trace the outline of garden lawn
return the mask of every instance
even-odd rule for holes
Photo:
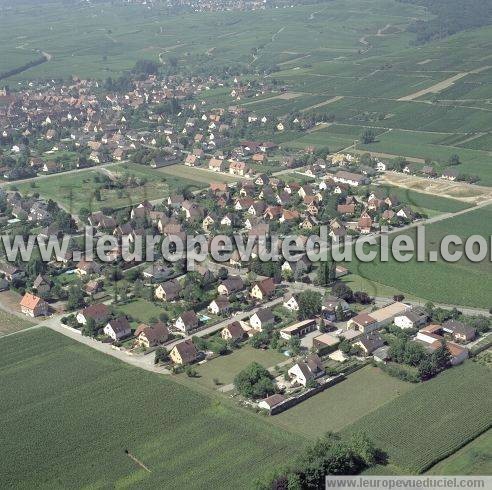
[[[222,401],[200,394],[155,374],[136,369],[51,331],[42,329],[0,340],[0,409],[3,417],[0,426],[0,471],[3,487],[30,488],[116,488],[120,487],[145,488],[250,488],[255,478],[263,475],[272,467],[291,460],[304,443],[302,438],[274,427],[265,420]],[[149,472],[129,457],[127,451],[147,467]]]
[[[122,314],[131,316],[136,321],[143,323],[149,323],[152,318],[158,319],[160,314],[167,312],[172,316],[178,311],[181,311],[173,305],[163,303],[160,305],[140,298],[138,299],[132,300],[125,304],[118,305],[117,310]]]
[[[189,379],[210,388],[216,389],[220,387],[214,383],[214,379],[217,379],[221,385],[226,385],[232,383],[236,375],[243,369],[253,362],[257,362],[267,368],[288,360],[288,358],[275,350],[267,350],[255,349],[248,345],[244,345],[239,349],[227,355],[218,357],[203,364],[195,366],[197,371],[198,377]],[[179,375],[183,377],[186,375]]]

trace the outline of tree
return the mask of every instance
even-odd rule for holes
[[[418,368],[419,376],[422,380],[426,380],[429,379],[433,377],[437,374],[434,363],[432,362],[430,358],[426,358],[419,364]]]
[[[81,288],[76,286],[72,286],[69,290],[67,302],[67,310],[73,310],[77,309],[85,305],[83,292]]]
[[[196,369],[191,366],[186,366],[185,368],[185,372],[188,377],[194,378],[198,377],[198,373],[196,370]]]
[[[356,291],[353,295],[353,300],[357,303],[359,303],[363,305],[370,304],[372,301],[372,299],[367,293],[359,291]]]
[[[263,345],[267,345],[269,342],[269,337],[267,332],[260,332],[252,336],[250,343],[250,344],[253,348],[258,349],[262,347]]]
[[[328,286],[330,283],[330,265],[328,261],[322,261],[319,266],[317,271],[318,277],[318,281],[321,286]]]
[[[439,348],[438,348],[432,353],[431,358],[432,361],[435,365],[437,372],[443,371],[449,367],[451,363],[451,356],[450,352],[447,347],[443,339]]]
[[[333,259],[330,264],[328,278],[331,284],[332,283],[337,279],[336,263]]]
[[[413,366],[418,366],[427,355],[424,348],[421,344],[411,341],[406,343],[405,347],[403,360],[405,364]]]
[[[458,154],[453,154],[449,157],[448,162],[448,164],[451,165],[458,165],[461,163],[460,158]]]
[[[293,355],[297,355],[300,353],[301,347],[301,342],[299,338],[295,336],[293,336],[289,339],[288,344],[288,348],[291,354]]]
[[[82,329],[82,334],[83,336],[92,337],[96,337],[99,330],[99,328],[93,318],[89,317],[86,322]]]
[[[154,364],[165,363],[169,360],[169,354],[166,348],[164,347],[158,347],[155,352]]]
[[[36,253],[32,255],[26,267],[26,273],[29,278],[35,278],[39,274],[43,273],[46,269],[46,265],[37,251]]]
[[[337,323],[338,322],[344,321],[345,317],[345,314],[341,305],[342,304],[338,304],[335,310],[335,315]]]
[[[337,297],[343,299],[348,302],[352,301],[353,297],[353,292],[346,284],[342,282],[337,282],[332,288],[332,294]]]
[[[320,314],[322,305],[322,296],[319,292],[311,290],[307,290],[300,293],[298,297],[298,302],[299,306],[298,317],[301,321],[302,320],[308,319]]]
[[[368,437],[366,433],[362,432],[355,432],[350,439],[349,443],[354,452],[360,456],[360,457],[367,466],[371,466],[377,463],[378,455],[378,451],[374,444]]]
[[[268,370],[258,363],[253,362],[239,373],[234,379],[234,385],[237,391],[244,397],[253,399],[264,398],[274,393],[275,391],[275,385],[273,381],[273,377]]]
[[[364,129],[360,136],[360,140],[364,145],[369,144],[375,142],[376,134],[373,128],[367,128],[365,129]]]

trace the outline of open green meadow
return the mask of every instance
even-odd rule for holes
[[[378,368],[367,366],[349,376],[342,382],[292,408],[273,417],[272,421],[288,430],[295,431],[305,436],[315,438],[327,431],[336,432],[353,423],[360,418],[407,392],[411,392],[416,386],[389,376]]]
[[[445,213],[455,213],[472,207],[473,205],[456,199],[442,197],[438,195],[428,194],[401,187],[382,184],[376,187],[379,191],[383,191],[385,195],[396,196],[403,204],[410,206],[413,211],[426,215],[430,217]]]
[[[413,389],[365,416],[343,431],[350,432],[363,430],[380,447],[386,451],[389,457],[389,463],[401,467],[403,471],[421,473],[437,462],[453,453],[490,427],[492,420],[492,407],[489,402],[492,395],[492,371],[487,367],[468,361],[462,365],[448,370],[432,380],[418,385]]]
[[[172,170],[180,165],[168,167],[166,173],[161,172],[160,170],[132,163],[121,163],[74,173],[53,175],[48,177],[36,180],[34,187],[32,183],[23,183],[16,185],[21,192],[28,193],[38,192],[42,197],[55,200],[76,214],[84,207],[95,211],[105,207],[118,208],[131,206],[146,200],[164,199],[178,190],[187,187],[198,189],[206,187],[205,182],[201,175],[193,179],[190,174],[184,177],[174,175]],[[128,186],[121,189],[101,189],[101,199],[97,200],[95,191],[101,185],[95,181],[96,176],[105,174],[117,178],[126,176],[138,179],[140,183],[134,186]]]
[[[492,475],[492,432],[489,428],[489,430],[456,452],[429,469],[427,474],[438,475]]]
[[[465,256],[456,262],[445,262],[438,253],[437,262],[418,262],[415,253],[414,258],[406,263],[397,262],[390,255],[389,262],[382,262],[379,257],[371,262],[363,262],[356,260],[347,263],[347,267],[355,274],[367,279],[398,289],[403,293],[407,293],[427,300],[441,303],[475,307],[487,309],[491,308],[492,273],[492,263],[487,260],[479,262],[471,262]],[[484,237],[492,235],[492,207],[488,206],[425,226],[426,251],[439,251],[439,244],[444,235],[454,234],[465,240],[469,237],[478,233]],[[404,233],[413,238],[416,244],[416,233],[413,229]],[[456,250],[464,250],[464,246],[457,246]],[[394,238],[390,237],[390,245]]]
[[[289,461],[304,443],[304,439],[277,428],[261,418],[229,405],[227,400],[208,397],[154,374],[133,368],[44,328],[0,340],[0,375],[2,423],[0,427],[0,470],[3,486],[22,488],[116,487],[137,488],[212,488],[251,487],[255,478],[267,472],[269,468]],[[130,458],[127,451],[139,462]]]

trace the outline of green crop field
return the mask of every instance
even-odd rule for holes
[[[7,311],[0,310],[0,337],[5,335],[25,329],[33,326],[34,324],[27,319],[21,318],[6,312]]]
[[[490,401],[492,394],[492,371],[487,367],[468,361],[462,365],[448,370],[432,380],[419,385],[409,392],[382,406],[345,429],[348,432],[363,430],[376,444],[387,452],[390,462],[406,471],[421,473],[437,462],[453,453],[490,427],[492,420],[492,408]]]
[[[429,469],[427,474],[438,475],[492,475],[492,432],[489,428],[489,430],[456,452]]]
[[[348,376],[347,379],[336,385],[292,408],[271,418],[273,422],[289,430],[294,430],[300,434],[315,438],[327,431],[339,431],[360,418],[403,394],[413,390],[415,385],[391,377],[377,368],[368,366]]]
[[[161,488],[165,487],[184,488],[246,488],[271,467],[289,461],[304,443],[303,439],[273,426],[263,419],[231,406],[228,401],[207,397],[157,375],[133,368],[48,330],[43,329],[0,339],[0,409],[2,414],[0,456],[0,471],[3,487],[32,488],[116,487]],[[140,462],[135,462],[126,454],[126,450]]]
[[[456,262],[446,262],[439,256],[437,262],[417,262],[416,253],[414,258],[408,262],[404,263],[398,262],[391,257],[388,262],[382,262],[378,259],[371,262],[362,262],[355,260],[346,264],[352,272],[370,281],[374,281],[397,289],[404,293],[408,293],[417,297],[436,302],[489,309],[491,305],[490,291],[492,290],[492,263],[486,260],[479,262],[471,262],[465,256]],[[477,233],[484,237],[492,236],[492,207],[488,206],[448,219],[425,226],[426,237],[426,251],[439,250],[439,245],[442,238],[450,234],[457,235],[464,240]],[[411,236],[416,244],[415,230],[410,230],[404,234]],[[457,250],[464,250],[464,246],[457,246]]]

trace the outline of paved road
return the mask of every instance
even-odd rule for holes
[[[269,308],[279,304],[283,302],[283,298],[281,297],[265,303],[260,306],[248,311],[242,312],[236,315],[226,319],[216,324],[210,326],[190,335],[188,335],[165,346],[170,350],[178,343],[181,342],[185,339],[189,339],[194,336],[202,337],[216,332],[222,329],[231,323],[235,321],[240,321],[250,317],[256,312],[261,309],[265,308]]]
[[[29,330],[45,327],[68,337],[87,346],[118,359],[133,366],[153,372],[165,374],[169,374],[169,370],[163,367],[154,365],[154,354],[142,355],[138,354],[134,355],[115,348],[111,345],[83,336],[75,330],[65,326],[61,322],[62,315],[54,315],[32,327],[0,337],[0,339],[11,335],[20,334]],[[261,308],[266,308],[274,306],[282,302],[282,298],[277,298],[273,300],[265,303],[258,307],[251,310],[229,318],[216,324],[201,330],[191,335],[186,336],[166,345],[167,350],[171,350],[178,343],[193,336],[202,337],[217,332],[233,321],[243,320],[249,317]]]
[[[61,316],[57,315],[50,318],[39,324],[39,326],[47,327],[54,331],[64,335],[74,340],[105,354],[109,355],[135,367],[156,373],[169,374],[169,372],[166,368],[154,365],[154,355],[150,354],[146,356],[142,355],[135,355],[129,354],[125,351],[121,351],[108,344],[83,336],[72,329],[63,325],[60,320]]]

